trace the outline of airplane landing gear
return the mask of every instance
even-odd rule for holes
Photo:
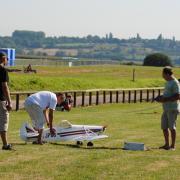
[[[88,142],[87,145],[88,147],[92,147],[93,145],[93,143],[92,142]]]
[[[75,143],[79,146],[82,146],[83,144],[83,142],[79,141],[78,141]]]

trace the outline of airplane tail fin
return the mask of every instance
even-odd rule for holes
[[[107,125],[104,125],[103,128],[103,132],[107,129]]]

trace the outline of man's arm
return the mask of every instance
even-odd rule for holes
[[[43,111],[48,128],[49,126],[49,109],[47,108]]]
[[[171,102],[175,101],[180,100],[180,94],[176,94],[170,97],[165,97],[161,96],[158,101],[159,102],[163,102],[161,103],[167,102]]]
[[[7,103],[7,109],[8,111],[12,110],[12,106],[10,94],[9,88],[7,82],[2,82],[2,87],[3,93],[5,96]]]
[[[164,97],[164,102],[172,101],[176,101],[180,99],[180,94],[176,94],[170,97]]]
[[[49,109],[49,126],[51,134],[55,134],[55,129],[53,129],[53,116],[54,110],[53,109]]]

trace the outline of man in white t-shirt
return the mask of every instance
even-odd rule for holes
[[[25,101],[25,108],[31,118],[34,129],[38,131],[39,133],[38,141],[35,143],[39,144],[43,144],[42,141],[42,135],[45,122],[50,129],[50,132],[52,135],[55,134],[55,129],[53,129],[53,124],[52,126],[53,118],[53,113],[55,109],[57,104],[61,104],[64,100],[64,97],[62,93],[55,94],[51,92],[47,91],[40,91],[28,97]]]

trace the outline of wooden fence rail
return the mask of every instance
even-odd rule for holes
[[[61,92],[67,95],[71,95],[73,100],[73,105],[74,107],[81,106],[87,106],[103,104],[110,103],[134,103],[146,101],[147,102],[152,101],[156,96],[161,95],[164,89],[165,88],[158,87],[160,88],[147,88],[127,89],[97,89],[91,90],[71,91],[65,91]],[[12,92],[11,95],[12,96],[14,101],[15,101],[15,110],[17,111],[20,109],[24,108],[23,103],[26,97],[36,92]],[[59,92],[54,92],[57,93]]]

